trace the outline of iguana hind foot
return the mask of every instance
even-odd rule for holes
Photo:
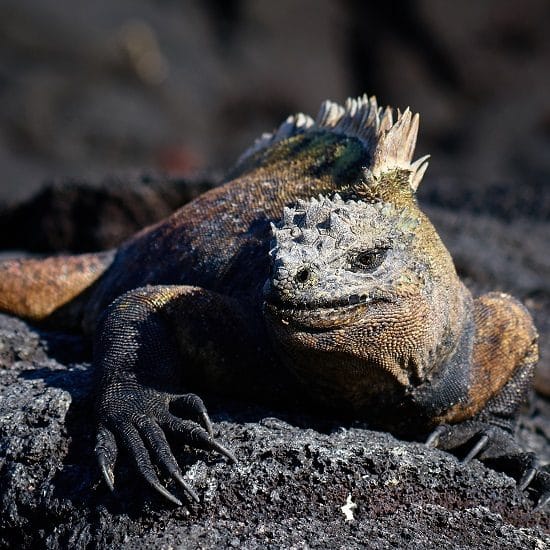
[[[452,452],[463,456],[462,463],[467,464],[475,458],[495,470],[503,472],[515,478],[519,490],[534,489],[538,496],[535,510],[542,509],[550,499],[550,474],[541,467],[534,453],[523,451],[516,442],[512,432],[500,426],[495,425],[489,422],[474,419],[453,425],[440,425],[431,433],[426,442],[426,446]]]

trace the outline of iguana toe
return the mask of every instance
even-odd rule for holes
[[[111,466],[107,462],[105,455],[99,454],[97,458],[104,479],[110,490],[114,492],[114,475]]]
[[[200,420],[199,420],[201,424],[206,430],[210,436],[211,437],[213,437],[213,429],[209,416],[206,411],[201,414]]]
[[[188,416],[195,417],[197,421],[208,433],[213,438],[213,431],[212,424],[205,405],[201,398],[195,394],[191,393],[188,393],[183,395],[175,397],[171,402],[172,408],[177,411],[178,416]]]
[[[538,469],[537,467],[529,467],[523,473],[521,478],[518,483],[518,487],[520,491],[524,491],[531,483],[535,477]]]
[[[180,471],[171,471],[171,475],[180,485],[189,496],[198,504],[200,503],[200,499],[198,495],[190,485],[186,483]]]
[[[233,453],[222,445],[213,439],[211,438],[209,445],[211,445],[212,450],[215,450],[229,459],[232,463],[236,463],[237,459]]]
[[[440,436],[446,431],[446,427],[442,425],[438,425],[430,434],[425,442],[425,445],[430,448],[437,448],[439,443]]]
[[[129,423],[122,423],[117,426],[117,434],[120,438],[122,443],[130,455],[134,460],[138,471],[148,484],[170,501],[179,506],[183,503],[168,491],[160,482],[156,473],[148,451],[137,428],[133,425]]]
[[[147,442],[150,452],[169,475],[178,482],[189,496],[197,503],[201,501],[195,491],[184,481],[182,473],[176,460],[173,455],[167,440],[162,429],[154,421],[149,418],[143,417],[139,425],[140,432]]]
[[[534,507],[534,511],[540,511],[550,503],[550,473],[548,470],[548,466],[537,468],[535,474],[531,480],[530,487],[533,487],[539,494],[538,500],[536,506]]]
[[[201,426],[194,422],[189,420],[183,420],[168,412],[162,420],[163,426],[180,436],[188,445],[195,447],[215,451],[225,456],[234,464],[237,460],[233,453],[215,440],[209,432]]]

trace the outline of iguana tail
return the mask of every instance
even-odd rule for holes
[[[45,323],[62,328],[78,328],[89,291],[93,285],[110,265],[114,257],[114,251],[74,255],[62,255],[39,259],[34,258],[6,259],[0,261],[0,311],[18,316],[34,322]]]

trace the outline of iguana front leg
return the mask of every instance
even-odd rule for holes
[[[477,458],[495,468],[518,476],[520,491],[532,484],[540,491],[537,508],[542,508],[550,499],[550,474],[541,468],[534,453],[525,452],[515,441],[514,434],[521,406],[526,402],[538,356],[537,334],[529,314],[519,302],[508,295],[494,292],[484,295],[475,300],[474,319],[476,328],[471,367],[469,371],[468,395],[440,417],[441,425],[436,428],[427,441],[428,445],[447,450],[463,448],[466,452],[463,463]]]
[[[193,377],[210,377],[209,384],[224,384],[226,361],[238,364],[239,356],[246,348],[243,341],[245,332],[237,304],[225,297],[198,287],[182,286],[153,286],[130,291],[113,302],[100,321],[94,349],[94,362],[100,374],[99,396],[97,402],[97,441],[95,452],[107,484],[112,490],[114,482],[113,470],[117,455],[117,446],[122,445],[134,459],[138,470],[150,485],[174,503],[181,504],[159,481],[153,464],[157,463],[182,486],[189,496],[198,501],[197,495],[185,482],[165,436],[165,431],[178,433],[188,445],[217,451],[234,461],[234,455],[213,438],[210,421],[203,402],[196,395],[175,393]],[[186,420],[174,414],[176,408],[186,413]]]

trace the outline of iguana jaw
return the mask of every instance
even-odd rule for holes
[[[408,387],[412,375],[418,377],[418,372],[423,366],[416,367],[423,358],[416,356],[417,342],[401,342],[399,330],[394,330],[395,320],[401,318],[403,310],[408,310],[412,319],[415,314],[403,299],[397,298],[370,298],[356,304],[342,304],[329,307],[301,308],[264,301],[264,315],[270,335],[285,352],[282,357],[290,370],[298,373],[313,386],[313,381],[320,377],[327,382],[327,386],[336,390],[352,408],[361,408],[361,404],[372,388],[369,381],[376,380],[377,387]],[[396,345],[392,345],[392,336]]]

